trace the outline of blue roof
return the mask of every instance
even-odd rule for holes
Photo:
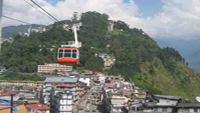
[[[8,104],[7,107],[10,107],[10,104],[12,103],[2,100],[1,99],[0,104]],[[12,107],[13,111],[18,111],[17,107],[13,107],[13,109]]]

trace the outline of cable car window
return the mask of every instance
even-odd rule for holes
[[[63,57],[63,53],[59,53],[58,56],[58,58],[62,58]]]
[[[67,58],[71,58],[71,51],[73,51],[69,49],[65,49],[64,52],[64,57]]]
[[[64,55],[64,57],[69,57],[67,58],[71,57],[71,52],[65,52]],[[66,50],[65,49],[65,51],[66,51]]]
[[[63,52],[63,49],[59,49],[59,52]]]
[[[77,58],[77,50],[71,50],[73,51],[72,56],[72,58]]]
[[[73,53],[72,56],[72,58],[76,58],[76,53]]]
[[[65,50],[65,52],[71,52],[71,50]]]

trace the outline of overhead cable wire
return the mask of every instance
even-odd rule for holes
[[[10,17],[3,15],[2,14],[3,17],[13,20],[23,23],[32,25],[30,23],[20,20]]]
[[[41,9],[51,17],[58,22],[60,21],[57,19],[52,15],[39,5],[35,2],[33,0],[29,0],[32,2]]]
[[[25,0],[24,0],[25,2],[37,10],[41,13],[46,16],[54,22],[56,21],[54,19],[50,17],[46,14],[40,10],[30,3]]]

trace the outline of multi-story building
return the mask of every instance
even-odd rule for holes
[[[52,64],[38,65],[38,73],[42,73],[53,74],[65,74],[70,71],[72,71],[72,66],[61,65],[56,63],[52,63]]]
[[[42,86],[44,82],[42,81],[14,81],[4,80],[0,80],[0,86],[27,86],[34,87],[38,87]]]
[[[52,88],[63,89],[66,91],[70,91],[73,95],[73,98],[75,102],[77,99],[77,94],[78,96],[76,84],[77,82],[77,78],[67,77],[49,77],[45,79],[43,87],[43,101],[46,105],[50,105],[50,93],[52,89]]]
[[[62,89],[61,90],[70,92],[73,96],[73,102],[74,102],[78,100],[78,89],[76,85],[77,84],[60,84],[56,85],[57,90],[58,89]]]
[[[58,88],[54,89],[51,92],[51,112],[54,113],[73,113],[73,94],[69,91],[68,91],[61,89],[56,89]]]

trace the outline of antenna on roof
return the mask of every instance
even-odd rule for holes
[[[200,97],[196,97],[196,101],[199,102],[200,102]]]

